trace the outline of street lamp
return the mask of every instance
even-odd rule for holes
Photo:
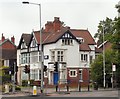
[[[43,93],[43,57],[42,44],[42,38],[41,25],[41,4],[36,3],[26,2],[25,1],[21,3],[25,4],[29,4],[38,5],[39,7],[39,15],[40,19],[39,17],[40,21],[39,19],[40,24],[39,22],[40,28],[39,26],[40,30],[40,43],[41,57],[41,93]],[[40,60],[39,59],[39,61],[40,61]]]
[[[105,70],[105,48],[104,43],[105,45],[104,40],[104,22],[103,25],[103,85],[105,89],[106,83],[106,78],[105,80],[106,75]]]

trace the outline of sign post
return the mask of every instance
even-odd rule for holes
[[[114,88],[114,73],[116,70],[116,64],[115,66],[112,62],[112,76],[111,80],[112,84],[112,88]]]

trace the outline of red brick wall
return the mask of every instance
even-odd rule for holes
[[[6,42],[2,45],[2,49],[16,49],[16,48],[13,44],[8,41]]]
[[[70,86],[73,87],[77,87],[79,83],[79,77],[80,79],[79,70],[81,68],[72,68],[73,71],[73,69],[77,71],[77,76],[75,77],[70,77],[69,75],[69,71],[72,69],[68,68],[67,71],[67,79],[70,80]],[[83,86],[87,86],[88,85],[89,77],[89,69],[83,69],[82,72],[83,82],[80,84]]]

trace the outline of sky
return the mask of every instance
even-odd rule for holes
[[[106,17],[113,19],[118,16],[117,10],[115,7],[115,6],[120,0],[0,0],[0,39],[2,34],[3,33],[6,38],[11,38],[13,35],[15,38],[16,45],[18,45],[21,37],[22,33],[31,33],[33,29],[34,30],[36,31],[39,30],[39,23],[40,25],[39,19],[40,21],[39,14],[39,7],[38,5],[26,4],[22,4],[23,1],[27,1],[29,2],[41,4],[41,26],[44,27],[44,26],[47,21],[53,21],[54,19],[54,17],[60,17],[60,20],[64,22],[66,26],[68,26],[72,28],[73,29],[88,29],[92,36],[96,33],[98,28],[97,27],[100,21],[106,19]]]

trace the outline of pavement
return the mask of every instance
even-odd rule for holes
[[[101,89],[95,90],[91,89],[89,92],[86,88],[82,88],[81,91],[80,93],[77,88],[71,88],[68,93],[67,90],[64,88],[58,90],[58,92],[56,92],[55,88],[49,88],[45,89],[43,94],[40,93],[39,88],[37,90],[37,95],[39,96],[54,97],[118,97],[118,90],[114,89]],[[34,96],[33,93],[33,89],[31,88],[22,88],[22,90],[20,91],[6,93],[2,93],[0,96],[3,97],[11,97],[26,96]]]

